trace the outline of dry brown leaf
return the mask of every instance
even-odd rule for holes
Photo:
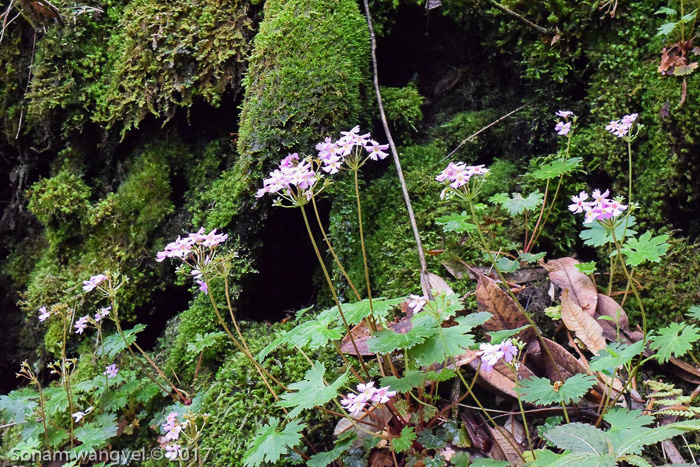
[[[601,325],[591,316],[583,311],[579,305],[572,299],[569,293],[569,289],[564,289],[561,296],[561,314],[563,322],[570,331],[574,333],[576,337],[582,341],[591,352],[597,355],[599,351],[606,347],[606,343]]]
[[[503,361],[499,361],[491,371],[484,371],[483,368],[479,371],[479,377],[477,381],[480,385],[484,386],[491,391],[517,399],[518,397],[514,381],[515,374],[511,368],[507,366]],[[524,365],[520,365],[518,369],[518,375],[520,380],[525,379],[529,379],[535,376],[529,368]],[[475,370],[479,367],[479,360],[474,360],[468,364]]]
[[[492,459],[508,461],[512,467],[525,464],[522,457],[522,448],[517,442],[509,431],[503,427],[495,428],[488,426],[489,430],[492,437],[493,443],[489,454]]]
[[[569,289],[571,298],[584,311],[592,317],[597,307],[598,293],[593,283],[589,277],[578,270],[576,266],[579,262],[572,257],[568,257],[548,261],[544,266],[549,272],[550,281],[561,289]]]
[[[562,346],[555,342],[543,337],[543,340],[546,344],[556,363],[559,372],[565,380],[572,376],[579,373],[586,373],[586,367]],[[540,342],[533,340],[527,348],[527,352],[528,356],[534,364],[536,368],[544,369],[546,375],[550,380],[555,381],[561,380],[551,360],[545,351],[542,350]]]
[[[693,366],[685,362],[674,357],[671,357],[668,364],[664,365],[664,367],[673,366],[670,370],[678,377],[684,380],[693,384],[700,384],[700,371]]]
[[[433,273],[428,272],[427,275],[430,286],[431,291],[436,291],[443,292],[447,294],[453,294],[454,292],[444,279],[437,275]]]
[[[510,329],[515,329],[529,324],[527,319],[520,308],[510,296],[499,287],[495,281],[483,275],[480,275],[476,291],[476,296],[478,304],[479,310],[490,312],[494,316],[481,326],[485,331],[496,331]],[[519,336],[525,342],[529,341],[533,334],[533,330],[529,328],[520,333]]]

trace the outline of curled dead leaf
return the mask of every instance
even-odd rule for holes
[[[597,355],[599,351],[606,347],[606,343],[601,325],[590,315],[582,310],[582,309],[572,298],[569,293],[569,289],[564,289],[561,296],[561,302],[562,306],[561,311],[562,319],[567,328],[574,333],[576,337],[582,341],[591,352]]]
[[[495,331],[511,329],[515,329],[530,324],[518,305],[508,294],[501,289],[495,281],[483,275],[480,275],[476,291],[476,296],[479,310],[490,312],[494,316],[481,326],[485,331]],[[526,342],[530,340],[534,333],[532,329],[528,328],[518,334],[519,338]]]
[[[578,270],[576,266],[579,262],[572,257],[568,257],[548,261],[544,266],[549,272],[550,281],[561,289],[569,289],[572,300],[583,310],[592,317],[597,307],[598,293],[595,286],[589,277]]]

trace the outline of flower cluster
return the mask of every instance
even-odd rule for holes
[[[179,258],[183,260],[189,256],[196,245],[201,245],[208,248],[216,247],[227,240],[228,235],[217,233],[217,229],[213,229],[209,234],[204,234],[205,230],[202,226],[197,232],[188,234],[188,236],[183,238],[179,237],[173,242],[169,243],[163,250],[157,253],[156,261],[161,262],[168,258]]]
[[[182,449],[180,445],[175,442],[179,439],[182,430],[186,423],[184,425],[177,420],[178,414],[177,412],[171,412],[166,419],[166,423],[161,426],[165,430],[165,435],[160,439],[163,444],[168,443],[165,447],[166,452],[165,457],[171,460],[174,460],[180,457]]]
[[[486,343],[482,343],[480,346],[480,355],[483,367],[486,372],[490,372],[491,370],[501,359],[507,363],[511,363],[518,354],[518,348],[511,339],[509,339],[497,345]]]
[[[468,166],[463,162],[451,163],[435,178],[438,182],[447,182],[452,189],[457,189],[467,184],[472,176],[485,175],[489,170],[484,165],[472,166]]]
[[[569,205],[569,210],[575,214],[585,212],[585,218],[584,223],[589,223],[595,220],[602,221],[614,218],[618,216],[627,209],[628,206],[623,204],[619,199],[612,200],[608,198],[609,194],[609,189],[602,193],[596,189],[591,194],[592,200],[587,202],[589,195],[584,191],[580,192],[578,196],[573,196],[572,199],[573,204]]]
[[[330,174],[334,174],[339,171],[346,157],[352,154],[355,148],[364,149],[368,154],[368,158],[375,161],[386,158],[389,154],[385,151],[390,147],[387,145],[382,145],[371,139],[369,133],[361,135],[359,125],[348,131],[341,132],[342,137],[334,142],[328,136],[323,143],[317,144],[316,148],[319,158],[323,164],[323,170]]]
[[[566,121],[558,121],[555,127],[555,132],[556,130],[558,135],[566,136],[571,131],[572,121],[567,120],[575,114],[570,111],[565,111],[561,110],[557,112],[556,111],[556,115],[564,119]]]
[[[267,193],[276,193],[281,192],[289,196],[293,196],[293,187],[303,191],[311,188],[320,180],[320,176],[314,171],[311,160],[306,159],[300,160],[298,153],[289,154],[289,155],[280,161],[279,168],[271,172],[268,178],[263,181],[264,187],[257,191],[256,197],[260,197]]]
[[[624,137],[628,134],[630,129],[639,116],[636,112],[632,114],[626,115],[619,120],[615,120],[611,121],[609,125],[606,126],[606,130],[616,136],[620,138]]]
[[[106,370],[102,374],[108,376],[108,378],[115,378],[119,370],[116,364],[111,364],[106,367]]]
[[[370,382],[365,384],[361,383],[357,386],[358,394],[350,393],[341,400],[341,403],[344,407],[352,416],[357,417],[363,412],[367,404],[382,404],[387,402],[396,395],[396,391],[391,391],[389,386],[380,388],[374,388],[374,382]]]
[[[83,289],[85,292],[89,292],[95,289],[98,285],[106,280],[107,276],[103,274],[93,275],[89,280],[83,282]]]

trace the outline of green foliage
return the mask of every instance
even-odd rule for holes
[[[668,361],[671,356],[680,357],[686,354],[700,338],[700,330],[691,324],[677,323],[672,323],[666,327],[659,329],[653,338],[650,345],[652,349],[657,350],[656,357],[662,363]]]
[[[338,459],[344,452],[348,450],[355,440],[354,434],[349,434],[351,435],[344,436],[336,442],[336,446],[331,451],[318,453],[311,456],[307,463],[308,467],[325,467],[332,462]]]
[[[476,233],[476,227],[471,221],[472,217],[465,212],[467,211],[463,211],[459,214],[456,213],[436,218],[435,221],[438,225],[442,225],[445,232],[468,233]]]
[[[599,247],[614,243],[613,240],[613,230],[606,225],[602,225],[596,221],[584,226],[579,235],[582,240],[584,240],[584,244],[595,247]],[[637,231],[632,229],[636,223],[636,218],[633,216],[629,216],[626,221],[616,222],[614,230],[615,233],[614,238],[619,242],[623,242],[625,238],[636,235]]]
[[[401,432],[400,436],[391,440],[392,445],[393,449],[399,452],[404,452],[409,450],[413,441],[417,438],[415,431],[413,427],[404,427]]]
[[[523,212],[535,210],[542,202],[545,196],[537,190],[526,197],[524,197],[519,193],[513,193],[510,198],[506,193],[502,193],[495,195],[490,198],[490,201],[498,204],[507,211],[509,215],[514,216],[522,214]]]
[[[535,377],[521,381],[521,395],[523,400],[540,405],[550,405],[556,403],[563,404],[576,403],[592,388],[597,379],[593,376],[581,374],[577,374],[570,377],[559,386],[553,386],[549,380],[545,378]]]
[[[571,172],[579,167],[582,162],[582,158],[578,157],[573,157],[568,159],[562,158],[556,159],[555,161],[541,165],[534,171],[530,175],[536,180],[544,180],[557,178]]]
[[[294,407],[289,413],[289,418],[294,418],[298,416],[302,410],[313,408],[315,406],[322,406],[331,400],[337,397],[339,389],[347,382],[348,377],[347,373],[344,374],[331,384],[327,385],[324,381],[325,371],[325,365],[316,361],[312,367],[305,375],[304,380],[290,384],[288,388],[296,392],[287,392],[281,396],[281,400],[277,405],[287,408]]]
[[[632,267],[636,267],[645,262],[648,261],[659,263],[663,255],[667,252],[669,245],[667,242],[670,236],[666,235],[656,236],[652,237],[652,233],[649,231],[640,236],[638,239],[632,237],[628,239],[621,251],[626,257],[626,263]]]
[[[71,230],[74,235],[79,228],[80,217],[88,207],[88,200],[90,196],[90,189],[80,177],[68,170],[62,170],[53,177],[36,182],[27,193],[28,203],[27,207],[44,226],[59,230],[63,229]]]
[[[639,341],[630,345],[618,343],[609,343],[605,349],[601,350],[598,356],[594,357],[591,361],[590,367],[591,371],[607,371],[611,373],[615,369],[621,366],[627,365],[631,363],[632,359],[639,355],[644,347],[644,341]]]
[[[361,100],[367,79],[368,38],[365,21],[356,3],[346,0],[331,0],[315,1],[303,0],[285,1],[273,0],[265,3],[265,17],[255,38],[253,51],[249,60],[249,67],[243,82],[246,90],[240,121],[238,150],[242,157],[255,164],[283,157],[287,151],[309,152],[326,135],[335,134],[341,129],[356,125],[362,112]]]
[[[267,425],[259,429],[252,443],[243,460],[246,467],[251,466],[256,467],[266,462],[275,462],[279,460],[282,455],[287,453],[292,448],[300,443],[302,437],[301,432],[305,426],[298,421],[289,421],[282,430],[278,430],[279,426],[279,420],[271,417]]]
[[[474,336],[469,332],[475,327],[485,322],[492,317],[490,313],[481,312],[458,318],[455,320],[458,325],[446,328],[441,328],[424,342],[411,349],[410,355],[415,358],[418,365],[430,365],[434,363],[442,363],[448,361],[453,357],[460,355],[475,344]]]
[[[418,89],[414,82],[402,88],[393,87],[382,87],[381,90],[382,101],[387,120],[392,131],[400,138],[404,138],[410,134],[411,130],[414,132],[418,131],[415,125],[419,124],[423,117],[421,109],[424,99],[420,94]]]
[[[136,340],[136,334],[143,331],[146,327],[144,324],[137,324],[134,328],[124,331],[123,335],[117,332],[106,337],[101,345],[96,352],[100,356],[107,356],[111,361],[119,353],[126,349],[128,345],[132,345]]]

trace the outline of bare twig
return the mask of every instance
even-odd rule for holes
[[[536,24],[526,18],[502,5],[495,0],[490,0],[488,2],[501,11],[515,18],[525,24],[535,29],[542,34],[552,34],[552,31]]]
[[[420,275],[422,291],[425,296],[431,297],[430,290],[431,289],[428,277],[427,265],[421,240],[407,187],[405,181],[397,150],[390,132],[383,106],[380,90],[378,76],[378,68],[376,56],[376,39],[371,18],[369,7],[368,0],[364,0],[364,4],[367,22],[371,40],[371,54],[373,70],[373,78],[379,112],[396,167],[404,199],[408,213],[416,245],[420,264]]]
[[[527,104],[525,104],[492,122],[486,126],[482,128],[467,138],[462,141],[453,151],[443,158],[443,162],[448,159],[458,150],[465,144],[486,130],[497,124],[503,120],[516,113],[521,110],[527,106]]]

